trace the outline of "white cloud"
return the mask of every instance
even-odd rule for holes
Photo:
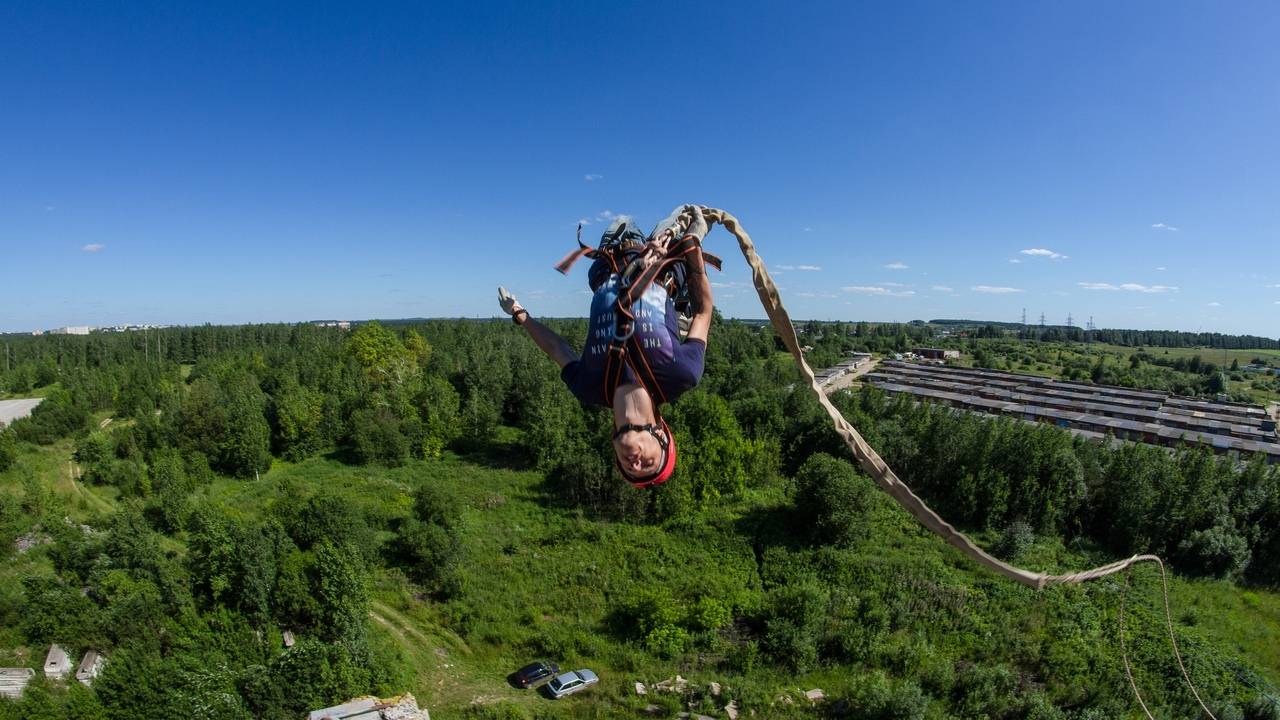
[[[1045,248],[1032,248],[1020,250],[1020,253],[1026,255],[1038,257],[1046,257],[1053,260],[1064,259],[1069,258],[1067,256]]]
[[[584,182],[592,182],[603,179],[604,176],[599,174],[584,174]]]
[[[812,265],[798,265],[795,269],[802,271],[821,271],[822,268],[820,266]]]
[[[81,248],[83,252],[96,253],[106,248],[105,244],[95,243],[85,245]]]
[[[896,261],[883,266],[887,269],[896,270],[903,270],[908,269],[909,266],[904,263],[900,261]]]
[[[822,266],[812,265],[796,265],[785,264],[781,265],[775,265],[775,271],[820,271]]]
[[[813,232],[813,228],[809,227],[804,227],[803,230],[805,232]]]
[[[1163,229],[1171,231],[1178,231],[1178,228],[1161,222],[1162,223],[1156,223],[1151,225],[1152,228],[1159,229]]]
[[[971,287],[971,290],[975,292],[989,294],[1000,294],[1019,293],[1024,291],[1018,288],[980,285]]]
[[[795,294],[798,297],[809,298],[813,298],[817,297],[816,293],[810,292],[799,292]]]
[[[870,295],[891,297],[907,297],[912,296],[916,293],[912,290],[900,291],[893,291],[886,287],[880,286],[846,286],[842,287],[843,292]]]
[[[1270,284],[1272,285],[1268,285],[1265,287],[1272,288],[1280,288],[1280,284]]]
[[[616,219],[629,219],[629,216],[617,214],[608,209],[600,211],[594,218],[579,218],[578,223],[584,226],[590,225],[594,223],[609,221]]]
[[[1088,290],[1099,290],[1112,291],[1123,290],[1132,292],[1155,293],[1176,292],[1179,288],[1172,286],[1157,285],[1147,286],[1136,283],[1124,283],[1118,286],[1109,283],[1087,282],[1080,282],[1076,284],[1082,288]]]
[[[1021,264],[1021,260],[1017,258],[1010,258],[1008,262],[1012,264]]]
[[[881,282],[877,284],[888,287],[908,287],[902,283],[893,282],[889,282]]]
[[[1158,271],[1166,271],[1168,267],[1162,266],[1161,266],[1154,268]]]
[[[954,289],[950,287],[942,285],[934,285],[930,287],[932,290],[942,292],[948,292],[946,293],[954,292]]]
[[[1213,307],[1220,307],[1221,303],[1216,301],[1208,302],[1208,306]]]

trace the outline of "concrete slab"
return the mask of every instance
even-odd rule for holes
[[[42,402],[44,398],[27,398],[24,399],[0,400],[0,426],[4,426],[15,420],[29,416],[32,410]]]

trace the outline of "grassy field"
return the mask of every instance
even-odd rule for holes
[[[463,504],[465,575],[462,596],[443,604],[425,597],[398,569],[373,571],[368,619],[373,642],[396,648],[413,672],[411,690],[436,718],[460,717],[476,706],[513,706],[533,717],[635,717],[652,702],[669,716],[684,709],[718,715],[730,697],[762,717],[787,717],[784,698],[818,686],[831,697],[850,697],[919,673],[937,672],[932,656],[949,668],[980,660],[1038,657],[1049,635],[1066,631],[1061,617],[1093,617],[1095,640],[1108,645],[1108,678],[1124,682],[1113,642],[1119,581],[1033,593],[980,572],[885,499],[868,513],[875,534],[850,552],[824,559],[785,541],[788,501],[781,487],[753,491],[687,520],[663,526],[624,524],[589,518],[549,498],[537,473],[515,469],[524,462],[510,430],[482,455],[415,462],[398,469],[355,467],[331,456],[293,464],[278,461],[258,482],[221,479],[200,491],[202,498],[243,516],[260,517],[280,501],[323,491],[339,494],[372,519],[403,517],[410,512],[412,490],[425,482],[444,488]],[[858,576],[895,577],[909,589],[910,606],[894,610],[919,619],[916,631],[892,633],[864,662],[829,666],[794,675],[753,656],[751,629],[735,623],[671,659],[652,654],[627,631],[619,610],[654,592],[687,609],[702,598],[716,598],[744,616],[759,608],[767,585],[790,565],[814,563],[812,573],[855,590]],[[1172,602],[1192,670],[1247,662],[1267,684],[1280,685],[1280,595],[1219,582],[1173,579]],[[17,467],[0,474],[0,492],[22,495],[24,475],[33,474],[76,522],[98,523],[117,503],[112,492],[76,483],[70,476],[71,442],[25,450]],[[1151,570],[1137,572],[1129,596],[1132,634],[1143,639],[1130,646],[1140,683],[1158,683],[1159,669],[1171,662],[1161,630],[1158,578]],[[591,668],[601,676],[601,686],[560,702],[511,687],[505,677],[521,665],[540,658],[556,659],[564,669]],[[1091,564],[1099,558],[1042,539],[1023,560],[1030,566],[1058,571]],[[39,548],[21,555],[9,554],[0,572],[0,596],[18,593],[22,576],[51,570],[46,550]],[[33,659],[13,627],[0,628],[0,664],[30,665]],[[690,680],[690,694],[635,696],[634,682],[654,683],[678,674]],[[725,688],[719,699],[705,691],[714,680]]]
[[[635,696],[634,682],[650,684],[680,674],[702,689],[715,680],[723,685],[727,696],[716,701],[704,692],[694,696],[695,709],[715,713],[729,695],[767,714],[775,699],[819,686],[829,694],[856,693],[860,683],[880,681],[876,666],[832,666],[793,676],[768,665],[742,670],[730,656],[743,650],[728,634],[707,648],[670,659],[654,656],[618,629],[617,608],[653,589],[687,606],[703,596],[721,598],[740,610],[759,605],[763,581],[747,528],[773,517],[786,499],[778,492],[761,492],[711,510],[693,521],[668,527],[641,526],[588,519],[544,496],[540,476],[492,462],[502,451],[488,453],[482,462],[454,456],[391,470],[350,467],[332,459],[315,459],[296,465],[279,463],[259,482],[220,481],[207,491],[211,500],[249,515],[266,511],[285,485],[340,493],[368,513],[407,515],[412,488],[425,481],[447,488],[464,503],[465,589],[461,599],[442,604],[426,599],[396,570],[380,570],[374,577],[369,619],[377,639],[397,645],[414,669],[414,694],[435,713],[449,718],[474,705],[508,704],[558,717],[631,717],[653,702],[681,710],[675,696]],[[1111,609],[1102,622],[1113,624],[1117,582],[1098,583],[1086,589],[1050,590],[1038,594],[1011,587],[977,570],[895,508],[887,505],[877,510],[880,536],[859,555],[866,566],[913,577],[939,574],[935,581],[984,604],[983,616],[999,608],[1022,619],[1012,625],[1034,635],[1053,631],[1048,617],[1059,603],[1098,602]],[[1243,590],[1227,582],[1173,580],[1173,605],[1180,627],[1197,639],[1187,651],[1193,667],[1242,660],[1257,668],[1266,682],[1280,685],[1280,594]],[[546,656],[567,669],[587,666],[601,675],[601,686],[559,703],[510,686],[504,678],[518,666]],[[1146,569],[1135,575],[1130,612],[1154,640],[1132,652],[1163,656],[1158,576]],[[1046,541],[1028,559],[1034,566],[1060,570],[1083,566],[1095,559]],[[928,642],[945,655],[967,653],[965,642],[935,630],[895,642]],[[1009,631],[980,620],[990,638]]]

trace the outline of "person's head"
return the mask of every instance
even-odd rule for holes
[[[670,478],[676,466],[676,446],[674,437],[665,421],[660,419],[657,424],[636,425],[628,423],[617,429],[613,436],[613,446],[617,468],[627,481],[638,487],[645,488],[661,484]]]

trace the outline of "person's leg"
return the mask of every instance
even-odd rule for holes
[[[705,342],[707,338],[713,312],[713,300],[709,281],[706,274],[706,270],[699,249],[695,257],[690,258],[687,264],[687,273],[686,282],[694,312],[687,337],[691,339],[699,339]]]

